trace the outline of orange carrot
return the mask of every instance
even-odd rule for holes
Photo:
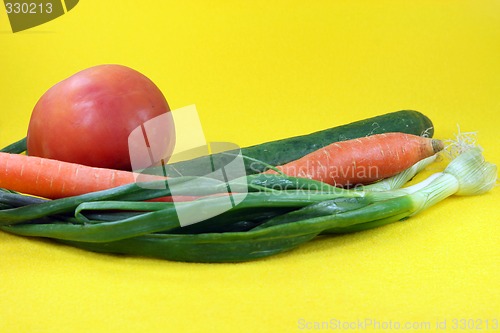
[[[0,188],[4,188],[27,194],[53,199],[78,195],[111,188],[135,182],[138,175],[131,172],[109,169],[92,167],[50,159],[23,155],[4,153],[0,153]],[[140,174],[140,181],[146,181],[165,180],[165,177]]]
[[[395,175],[423,159],[430,156],[443,149],[443,143],[439,140],[401,133],[385,133],[331,144],[307,155],[298,160],[276,167],[287,175],[313,179],[341,187],[350,187],[360,184],[366,184]],[[277,173],[270,169],[267,173]]]

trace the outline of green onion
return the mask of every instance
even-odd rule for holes
[[[485,161],[480,150],[473,148],[462,153],[448,164],[446,169],[413,186],[400,188],[418,172],[434,161],[435,157],[424,160],[398,175],[371,185],[349,190],[337,188],[314,181],[278,175],[253,175],[241,180],[240,186],[247,186],[248,194],[232,194],[245,197],[239,204],[221,214],[204,219],[201,215],[193,214],[196,223],[181,228],[176,212],[180,209],[197,213],[223,206],[226,198],[212,194],[220,193],[226,187],[216,188],[209,182],[200,188],[192,189],[184,181],[190,180],[181,178],[177,181],[186,193],[202,193],[207,195],[198,200],[181,203],[141,201],[171,194],[169,189],[146,189],[134,184],[75,197],[55,200],[29,199],[19,194],[0,191],[0,229],[19,235],[46,237],[77,247],[93,251],[148,256],[172,260],[203,262],[245,261],[265,257],[290,250],[322,234],[357,232],[406,219],[428,208],[451,195],[475,195],[485,193],[495,185],[497,170],[496,166]]]
[[[10,153],[15,154],[20,154],[25,152],[27,148],[27,139],[26,137],[5,147],[1,149],[0,148],[0,152]]]

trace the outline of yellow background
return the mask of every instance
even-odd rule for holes
[[[71,11],[54,21],[13,35],[5,12],[0,9],[0,147],[24,137],[33,105],[48,87],[84,68],[103,63],[119,63],[137,69],[152,79],[162,90],[173,109],[196,103],[207,141],[232,141],[242,146],[302,134],[401,109],[418,109],[434,121],[436,138],[453,138],[459,124],[462,131],[475,131],[489,161],[500,164],[498,125],[500,106],[500,1],[116,1],[83,0]],[[337,319],[352,325],[372,319],[373,324],[360,332],[391,325],[418,322],[441,323],[451,332],[456,319],[473,319],[484,328],[500,318],[499,281],[499,188],[479,197],[453,197],[404,222],[361,233],[312,241],[292,252],[257,261],[237,264],[190,264],[149,259],[95,254],[37,239],[27,239],[0,232],[0,332],[272,332],[331,331]],[[313,330],[316,321],[332,325],[321,330]]]

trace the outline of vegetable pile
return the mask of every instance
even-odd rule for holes
[[[137,182],[137,174],[126,168],[110,168],[95,164],[50,158],[30,153],[29,139],[42,147],[46,144],[29,137],[4,148],[0,156],[0,221],[0,230],[18,235],[49,238],[75,247],[97,252],[146,256],[179,261],[204,262],[231,262],[252,260],[288,251],[320,235],[351,233],[373,228],[406,219],[452,195],[478,195],[488,191],[495,185],[498,167],[484,160],[480,147],[459,147],[454,143],[445,147],[442,141],[433,138],[432,122],[418,111],[404,110],[301,136],[261,144],[241,149],[246,175],[227,182],[214,182],[201,168],[209,161],[216,165],[226,165],[235,155],[236,151],[226,151],[185,161],[162,165],[162,174],[158,175],[152,167],[152,175],[142,175],[141,182]],[[443,170],[414,185],[405,186],[418,173],[440,157],[449,158],[449,163]],[[187,225],[179,221],[180,210],[191,213],[192,221]],[[235,204],[212,215],[202,214],[225,207],[229,199]],[[99,89],[94,87],[95,96],[100,96]],[[140,97],[133,95],[133,101],[142,101]],[[91,97],[76,94],[83,100]],[[76,151],[73,156],[85,156]]]

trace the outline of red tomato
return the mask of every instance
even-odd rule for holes
[[[131,132],[149,120],[167,113],[171,117],[169,106],[163,94],[151,80],[137,71],[121,65],[100,65],[83,70],[51,87],[40,99],[34,107],[29,125],[27,137],[27,151],[29,155],[54,159],[98,167],[131,170],[131,163],[129,153],[128,138]],[[146,142],[155,145],[156,150],[160,145],[164,158],[171,155],[175,142],[175,133],[172,119],[168,127],[162,130],[160,143],[156,132],[154,143]]]

